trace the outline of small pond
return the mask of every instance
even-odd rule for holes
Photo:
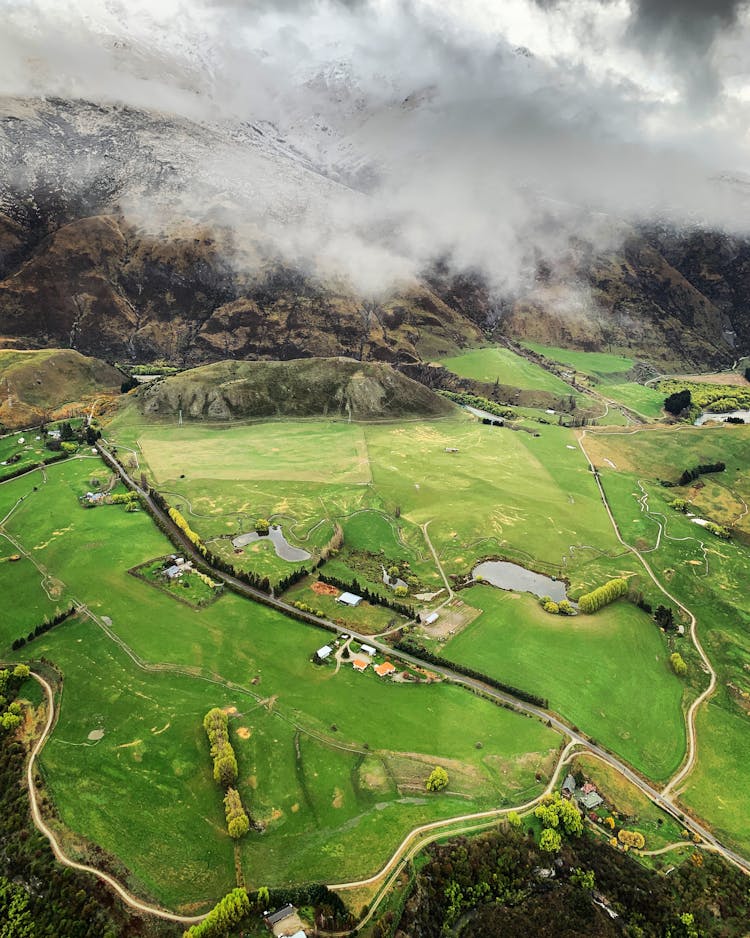
[[[564,581],[553,579],[545,575],[534,572],[514,563],[502,561],[485,561],[474,568],[473,577],[481,576],[486,582],[501,589],[532,593],[538,597],[548,596],[557,603],[567,599]]]
[[[286,539],[279,525],[270,525],[269,535],[259,535],[256,531],[240,535],[232,540],[234,548],[243,548],[254,541],[263,540],[269,540],[273,543],[275,551],[278,557],[289,562],[299,562],[309,560],[312,554],[290,544]]]
[[[704,412],[699,416],[695,422],[694,426],[701,426],[710,421],[724,422],[729,417],[739,418],[743,420],[747,423],[750,423],[750,410],[734,410],[736,411],[718,413]]]

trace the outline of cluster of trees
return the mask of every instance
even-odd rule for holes
[[[387,910],[374,927],[374,937],[418,935],[422,938],[442,938],[463,915],[471,932],[488,936],[532,935],[536,938],[557,938],[561,935],[607,936],[624,933],[632,938],[650,936],[677,938],[715,938],[746,934],[750,892],[745,874],[708,853],[700,867],[691,861],[680,864],[667,877],[642,866],[621,850],[614,850],[591,834],[563,841],[553,883],[539,881],[539,868],[549,866],[549,858],[523,830],[509,826],[480,837],[461,838],[427,847],[427,863],[413,874],[410,896],[394,914]],[[620,917],[614,924],[606,912],[595,904],[591,893],[594,885]]]
[[[182,532],[187,538],[199,551],[204,557],[206,554],[206,549],[197,533],[193,531],[184,517],[176,508],[169,507],[168,512],[170,518],[173,522]]]
[[[427,663],[451,669],[456,672],[477,680],[489,686],[544,709],[548,708],[548,700],[541,697],[495,679],[467,666],[454,662],[428,651],[425,647],[410,636],[408,636],[396,643],[395,647]]]
[[[204,718],[203,725],[210,744],[210,753],[213,760],[213,779],[225,789],[235,784],[238,776],[238,767],[235,753],[229,740],[228,721],[227,714],[219,708],[212,708]]]
[[[23,664],[18,664],[12,672],[8,669],[0,669],[0,731],[13,731],[19,726],[22,720],[22,708],[19,702],[11,699],[16,696],[22,682],[29,677],[29,668]]]
[[[575,614],[575,610],[570,602],[566,600],[559,602],[555,602],[548,596],[543,596],[539,601],[544,611],[550,614],[558,615],[571,616]]]
[[[61,611],[57,611],[55,615],[51,617],[47,617],[39,624],[25,637],[20,637],[13,641],[12,646],[12,650],[17,650],[66,620],[76,613],[76,606],[72,602],[67,609]]]
[[[457,404],[465,406],[471,406],[484,411],[495,416],[510,419],[514,419],[516,415],[514,411],[506,406],[501,405],[485,397],[465,392],[453,392],[441,389],[438,393]]]
[[[213,777],[225,790],[224,805],[228,833],[234,839],[239,839],[250,830],[250,821],[242,803],[241,797],[235,786],[238,776],[238,766],[235,752],[229,739],[228,720],[227,714],[221,708],[212,708],[204,718],[203,725],[209,741],[211,754],[213,761]]]
[[[236,888],[222,898],[199,924],[192,926],[184,933],[184,938],[223,938],[236,930],[237,926],[248,916],[251,910],[251,904],[247,891],[242,888]]]
[[[731,536],[729,529],[709,521],[703,526],[705,530],[717,537],[728,540]]]
[[[250,827],[250,822],[247,814],[244,809],[238,790],[229,786],[224,799],[225,812],[228,834],[234,839],[239,839],[249,831]]]
[[[643,849],[645,845],[645,839],[642,833],[635,831],[630,831],[623,828],[618,833],[617,838],[620,843],[629,848]]]
[[[701,475],[714,473],[725,472],[726,466],[724,462],[720,461],[712,464],[700,464],[692,468],[684,470],[677,483],[680,486],[684,486],[699,478]]]
[[[137,492],[130,490],[124,493],[116,493],[108,497],[108,503],[115,505],[124,505],[127,511],[134,511],[140,506],[140,497]]]
[[[588,614],[594,613],[605,606],[613,602],[617,599],[627,594],[628,590],[628,584],[626,579],[622,578],[615,578],[590,592],[581,596],[578,601],[578,605],[581,612]]]
[[[583,831],[583,823],[581,814],[574,802],[561,798],[559,791],[546,796],[534,811],[535,817],[541,821],[543,828],[540,838],[540,848],[546,852],[559,852],[562,846],[562,834],[579,837]]]
[[[449,785],[449,777],[447,772],[443,767],[437,766],[431,772],[425,782],[426,790],[435,792],[443,790]]]
[[[302,601],[295,601],[292,605],[299,610],[321,618],[325,616],[324,610],[317,609]]]
[[[675,652],[670,655],[670,663],[675,674],[680,677],[684,677],[687,674],[688,668],[686,663],[679,652]]]
[[[691,390],[687,389],[683,389],[669,395],[664,402],[664,409],[669,413],[675,416],[678,416],[691,406],[692,402]]]
[[[366,586],[362,586],[356,578],[349,583],[335,576],[330,576],[320,573],[318,579],[322,582],[333,586],[344,591],[348,591],[361,596],[368,602],[381,605],[392,609],[396,612],[408,618],[414,618],[415,612],[412,607],[385,596],[376,591],[370,589]]]
[[[654,619],[658,626],[666,631],[674,630],[676,627],[674,619],[674,613],[671,607],[667,607],[660,603],[654,614]],[[646,611],[650,612],[650,608]]]
[[[45,439],[45,447],[51,451],[57,452],[62,451],[68,454],[75,452],[80,444],[85,444],[93,447],[101,437],[101,432],[88,425],[74,429],[69,422],[62,422],[59,426],[60,435],[59,439],[50,437],[45,426],[40,427],[40,433]]]

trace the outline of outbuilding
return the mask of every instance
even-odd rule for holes
[[[331,655],[333,651],[332,647],[328,645],[325,645],[316,651],[317,659],[324,660]]]
[[[336,601],[345,605],[352,607],[358,606],[362,602],[362,597],[349,592],[342,592],[336,599]]]
[[[429,625],[434,623],[439,617],[438,612],[432,612],[426,616],[424,620],[424,624]]]
[[[361,644],[360,648],[362,652],[368,655],[372,656],[376,655],[377,651],[373,646],[366,644]]]

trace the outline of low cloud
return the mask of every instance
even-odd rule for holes
[[[22,6],[6,2],[0,48],[0,83],[7,94],[54,96],[125,104],[201,123],[207,142],[190,155],[183,136],[175,134],[175,173],[163,195],[140,199],[137,185],[121,201],[134,217],[214,219],[257,246],[267,236],[292,261],[306,261],[329,276],[340,274],[370,293],[415,274],[439,257],[461,268],[480,268],[502,292],[530,283],[540,258],[553,264],[565,255],[571,231],[605,247],[617,243],[630,224],[656,220],[747,232],[747,133],[750,84],[742,66],[748,33],[745,4],[726,0],[633,0],[522,0],[439,3],[435,0],[256,3],[166,0],[154,10],[142,2],[38,0]],[[169,160],[170,139],[154,143],[160,159]]]

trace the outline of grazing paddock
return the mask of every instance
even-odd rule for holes
[[[47,787],[65,828],[104,847],[127,865],[134,888],[172,907],[206,908],[232,884],[233,846],[226,833],[220,796],[213,782],[201,717],[213,705],[234,707],[229,723],[240,764],[240,790],[249,810],[266,823],[265,834],[250,833],[241,847],[247,881],[272,885],[311,880],[338,880],[374,873],[414,825],[511,802],[521,793],[528,798],[541,790],[561,737],[540,723],[521,717],[450,684],[411,685],[385,682],[374,674],[311,664],[312,653],[331,639],[329,634],[229,593],[210,606],[195,610],[127,574],[129,568],[170,552],[169,544],[144,512],[127,513],[116,505],[86,510],[77,502],[91,469],[78,459],[50,468],[47,483],[36,489],[23,478],[0,487],[0,511],[24,493],[28,496],[8,522],[11,532],[97,617],[73,620],[37,638],[32,653],[52,660],[66,677],[60,719],[39,761]],[[455,789],[439,797],[403,788],[386,772],[390,752],[411,753],[419,764],[455,763]],[[139,665],[105,632],[104,624],[145,664]],[[0,590],[9,587],[12,564],[0,564]],[[31,576],[18,584],[21,595],[39,590]],[[379,771],[387,777],[383,784],[372,781]],[[358,767],[367,760],[370,770],[361,775]],[[103,729],[101,740],[88,735]]]
[[[332,482],[362,484],[371,481],[367,451],[361,427],[357,424],[310,422],[293,424],[282,422],[223,428],[190,425],[142,430],[137,441],[158,484],[177,479],[183,474],[191,478],[239,481],[281,480],[303,482]]]

